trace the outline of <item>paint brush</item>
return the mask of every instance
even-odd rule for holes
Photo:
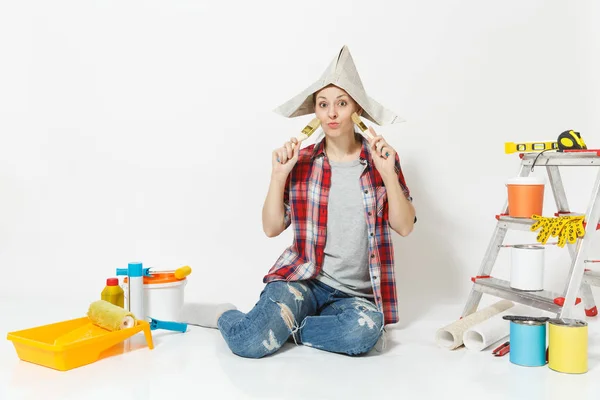
[[[353,121],[359,128],[365,137],[371,140],[374,138],[368,129],[368,128],[360,118],[356,112],[352,113],[351,117]]]
[[[313,133],[317,130],[321,123],[319,119],[315,117],[302,129],[301,133],[297,136],[298,144],[299,144],[310,137]],[[292,144],[292,149],[296,148],[294,143],[292,143]]]
[[[352,113],[351,117],[354,123],[358,126],[361,131],[362,132],[363,136],[369,140],[373,140],[374,138],[365,124],[360,118],[356,112]],[[378,152],[382,150],[383,146],[382,144],[382,147],[377,149]],[[388,152],[386,152],[385,157],[386,157],[390,156]]]

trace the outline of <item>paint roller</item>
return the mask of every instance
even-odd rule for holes
[[[104,300],[99,300],[90,304],[87,315],[91,322],[95,325],[110,331],[115,331],[130,328],[136,325],[136,317],[130,312],[119,306],[113,304]],[[150,317],[150,330],[160,329],[183,332],[187,331],[187,324],[183,323],[158,320]]]
[[[88,310],[87,315],[91,322],[96,325],[110,331],[115,331],[130,328],[135,326],[135,318],[134,314],[128,311],[123,308],[104,300],[99,300],[91,303]]]

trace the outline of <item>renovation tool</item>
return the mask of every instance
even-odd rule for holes
[[[475,274],[471,277],[472,285],[461,315],[464,318],[476,312],[479,304],[484,293],[500,298],[510,300],[553,313],[560,318],[571,318],[576,305],[582,301],[586,316],[590,317],[598,314],[590,285],[600,286],[600,274],[586,268],[585,260],[591,258],[590,252],[594,247],[600,220],[600,152],[566,152],[525,153],[519,157],[520,165],[518,176],[529,176],[533,162],[546,170],[547,174],[556,209],[557,215],[585,215],[585,219],[575,226],[575,232],[583,226],[583,230],[574,243],[567,242],[565,246],[570,254],[570,264],[566,269],[566,276],[563,287],[557,292],[546,290],[539,292],[526,292],[511,288],[509,281],[493,276],[493,271],[498,259],[499,252],[509,230],[530,231],[537,221],[531,218],[514,218],[508,215],[508,206],[506,198],[503,206],[499,213],[495,215],[496,223],[485,252]],[[591,189],[591,194],[584,214],[575,212],[570,209],[561,175],[561,169],[564,165],[568,170],[577,167],[593,168],[596,173],[596,178]]]
[[[131,312],[138,319],[144,319],[146,315],[144,311],[144,303],[143,280],[144,269],[141,262],[131,262],[126,269],[117,268],[116,273],[118,275],[127,275],[127,296],[126,300],[127,304],[127,310]]]
[[[89,323],[58,337],[54,341],[55,346],[79,341],[83,338],[87,338],[95,336],[102,335],[107,331],[115,331],[128,329],[135,326],[135,318],[133,314],[118,306],[104,300],[99,300],[90,304],[87,314]]]
[[[98,300],[90,304],[87,315],[93,323],[105,329],[112,331],[130,328],[135,325],[134,315],[130,312],[121,307],[104,300]]]
[[[320,120],[319,119],[315,117],[302,129],[301,133],[297,136],[298,144],[302,143],[303,141],[307,139],[318,129],[321,124]],[[292,144],[292,149],[296,148],[294,143],[292,143]]]
[[[567,150],[579,150],[588,149],[580,133],[573,130],[568,130],[561,133],[558,137],[558,151],[561,152]]]
[[[187,323],[176,322],[170,321],[166,321],[158,320],[153,318],[149,318],[150,320],[150,329],[153,330],[160,329],[165,330],[176,331],[184,333],[187,331]]]
[[[505,142],[505,154],[510,154],[518,152],[526,153],[533,152],[539,152],[558,149],[558,143],[555,141],[540,141],[538,142]]]
[[[509,179],[506,184],[508,197],[508,210],[509,216],[519,218],[530,218],[534,214],[542,214],[544,200],[545,180],[541,178],[531,176],[525,177],[520,176]]]
[[[438,346],[452,350],[457,348],[464,344],[463,340],[464,336],[464,333],[472,327],[485,321],[505,311],[514,306],[513,302],[505,300],[501,300],[493,304],[466,317],[451,323],[444,327],[439,329],[436,333],[436,341]]]
[[[545,247],[536,245],[516,245],[511,248],[510,271],[510,288],[526,291],[539,291],[543,290],[544,282]]]
[[[508,353],[510,350],[510,343],[511,342],[507,341],[501,345],[500,346],[493,350],[492,354],[496,357],[501,357]]]
[[[579,374],[587,372],[588,368],[588,324],[584,321],[573,319],[564,319],[557,318],[548,320],[549,332],[548,367],[556,371],[566,373]]]
[[[375,137],[373,137],[365,123],[364,123],[356,112],[355,112],[353,113],[352,113],[351,117],[353,121],[358,127],[362,133],[364,137],[371,140]]]
[[[546,364],[546,322],[549,318],[540,317],[513,316],[509,315],[502,318],[510,321],[510,362],[517,365],[533,367],[538,366],[542,366]]]
[[[181,280],[191,274],[192,270],[190,266],[183,266],[173,270],[155,270],[151,268],[144,270],[143,275],[148,276],[162,274],[172,274],[177,279]]]
[[[355,111],[351,116],[351,117],[353,121],[358,127],[362,133],[363,136],[369,140],[373,140],[374,138],[373,136],[366,125],[361,119]],[[386,152],[385,156],[389,158],[389,152]],[[378,148],[377,151],[381,151],[381,148]]]
[[[318,128],[321,124],[321,123],[319,119],[315,117],[303,128],[301,132],[296,138],[298,141],[298,145],[311,136]],[[297,144],[293,143],[291,145],[292,150],[295,149],[296,145]],[[278,163],[280,161],[279,156],[277,159]]]
[[[54,323],[8,333],[7,339],[12,341],[18,356],[21,360],[57,370],[64,371],[83,366],[111,356],[123,353],[122,342],[134,335],[143,331],[149,350],[154,348],[149,322],[137,319],[130,328],[127,323],[119,325],[119,329],[113,330],[106,329],[98,324],[114,326],[108,323],[105,314],[96,312],[101,308],[106,307],[110,310],[114,310],[115,304],[92,303],[88,310],[88,316]],[[109,320],[117,321],[119,320],[114,314]],[[123,317],[122,323],[128,315],[123,316],[119,310],[119,318]]]
[[[123,308],[124,306],[124,292],[120,285],[119,287],[119,282],[118,278],[108,278],[106,281],[106,285],[101,294],[101,299]]]

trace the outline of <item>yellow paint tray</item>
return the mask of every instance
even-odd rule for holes
[[[7,339],[12,341],[18,356],[21,360],[61,371],[65,371],[89,364],[104,358],[123,353],[123,341],[143,330],[147,344],[150,349],[154,348],[149,322],[142,320],[137,320],[134,327],[115,331],[110,331],[93,324],[88,317],[83,317],[8,333]]]

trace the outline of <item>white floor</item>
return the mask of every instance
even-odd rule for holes
[[[41,399],[79,400],[84,399],[173,399],[177,398],[240,399],[427,399],[458,396],[462,399],[600,399],[600,318],[589,319],[589,372],[581,375],[560,374],[545,367],[527,368],[511,364],[508,356],[497,358],[491,355],[491,350],[475,352],[463,348],[453,351],[439,348],[434,341],[435,331],[460,314],[463,305],[442,306],[402,327],[391,327],[388,332],[386,349],[380,353],[375,351],[364,357],[354,358],[288,344],[276,355],[260,360],[243,359],[232,354],[216,330],[192,327],[184,334],[153,330],[155,350],[144,347],[66,372],[60,372],[18,360],[11,341],[6,340],[6,333],[13,331],[81,316],[81,308],[68,302],[56,300],[44,302],[0,299],[0,324],[4,339],[0,345],[0,400]],[[141,334],[132,340],[133,344],[142,345],[144,341]]]

